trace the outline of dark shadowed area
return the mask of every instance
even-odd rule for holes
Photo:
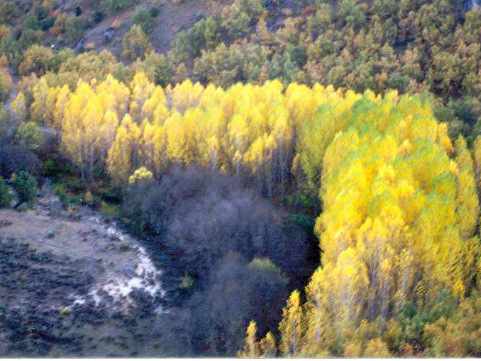
[[[200,168],[175,168],[159,181],[142,183],[131,187],[124,203],[123,213],[132,228],[140,234],[150,234],[152,248],[162,249],[171,254],[177,267],[167,267],[166,272],[176,274],[180,284],[176,309],[172,309],[161,335],[168,340],[175,333],[175,342],[166,341],[172,349],[172,355],[186,354],[233,355],[240,349],[245,329],[250,320],[256,319],[262,332],[269,329],[275,331],[288,291],[302,283],[312,270],[307,259],[312,246],[307,235],[300,227],[289,222],[286,214],[252,191],[244,188],[236,178]],[[179,349],[174,346],[180,342]]]

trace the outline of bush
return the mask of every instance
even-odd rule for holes
[[[103,201],[101,203],[100,209],[100,213],[107,218],[115,219],[118,218],[121,213],[120,210],[119,206],[112,204],[107,203]]]
[[[139,25],[134,25],[124,37],[123,42],[123,55],[126,59],[130,61],[134,61],[138,59],[144,59],[145,55],[152,51],[152,47],[148,38],[145,33]]]
[[[73,195],[68,192],[66,187],[65,184],[61,183],[57,183],[54,187],[54,193],[58,196],[60,201],[65,209],[70,209],[79,206],[82,202],[82,197],[77,195]]]
[[[134,24],[139,25],[145,33],[148,33],[152,31],[154,24],[154,19],[151,15],[150,11],[149,11],[145,9],[140,9],[135,15],[133,19],[134,23]]]
[[[10,207],[11,203],[12,203],[13,197],[8,186],[7,185],[5,181],[1,176],[0,179],[0,208],[5,208]]]
[[[65,22],[65,37],[67,42],[71,44],[79,41],[83,36],[84,32],[86,28],[86,21],[80,17],[68,17]]]
[[[23,147],[29,149],[33,151],[38,150],[42,146],[43,140],[43,134],[38,126],[35,122],[25,122],[20,125],[17,130],[15,137],[18,144]]]
[[[19,15],[19,11],[20,9],[16,6],[14,2],[10,0],[2,0],[0,3],[0,23],[10,23]]]
[[[101,11],[95,11],[92,19],[95,24],[100,24],[98,23],[102,22],[105,17],[104,13]]]
[[[160,9],[156,7],[153,7],[149,9],[149,13],[151,17],[155,18],[159,16],[160,14]]]
[[[159,54],[155,52],[152,52],[146,56],[144,61],[140,62],[136,62],[134,65],[136,72],[143,72],[148,76],[150,80],[163,87],[166,87],[167,85],[172,83],[174,72],[174,65],[171,59],[163,54]]]
[[[24,171],[21,171],[13,176],[13,186],[17,194],[18,202],[15,208],[17,208],[21,205],[25,203],[28,207],[32,207],[35,203],[38,190],[37,180],[30,174]]]
[[[54,57],[53,51],[49,48],[38,45],[34,45],[25,52],[22,63],[19,66],[19,71],[21,75],[28,75],[32,72],[40,76],[45,74],[51,68]]]

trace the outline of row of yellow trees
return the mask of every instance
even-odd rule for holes
[[[261,86],[249,85],[236,85],[226,90],[210,85],[206,87],[186,81],[173,87],[162,88],[151,83],[143,73],[138,73],[130,84],[124,84],[109,76],[105,81],[88,83],[80,81],[76,88],[50,86],[44,77],[32,89],[32,99],[28,105],[32,119],[59,130],[63,150],[79,168],[83,177],[88,179],[93,176],[95,167],[105,165],[114,181],[122,185],[138,167],[144,166],[157,175],[174,163],[185,165],[196,164],[217,169],[251,179],[264,193],[270,196],[286,187],[292,177],[293,170],[303,167],[310,183],[315,184],[320,171],[319,152],[310,145],[313,140],[325,147],[339,125],[334,118],[325,134],[313,134],[311,130],[303,132],[303,124],[312,122],[320,105],[329,105],[330,111],[341,114],[349,109],[360,96],[351,92],[344,94],[329,87],[317,85],[312,88],[294,84],[285,89],[279,81],[268,82]],[[307,150],[296,152],[297,145]],[[19,93],[21,99],[29,98]]]
[[[300,293],[296,290],[288,301],[280,327],[279,353],[287,356],[340,354],[357,355],[369,353],[388,354],[390,347],[380,336],[357,342],[352,332],[366,332],[372,322],[380,322],[387,329],[392,319],[408,301],[427,306],[446,290],[460,300],[471,292],[481,268],[477,231],[479,208],[476,181],[481,160],[481,140],[477,140],[474,160],[462,137],[453,144],[447,133],[447,126],[435,120],[428,98],[416,96],[399,96],[394,91],[382,97],[369,92],[359,94],[316,85],[312,87],[292,84],[286,88],[276,80],[261,85],[235,85],[225,90],[212,85],[206,87],[186,81],[173,87],[162,88],[151,83],[144,74],[138,73],[128,85],[110,76],[103,82],[79,82],[76,88],[50,86],[45,78],[37,82],[30,98],[20,94],[15,104],[29,103],[19,109],[29,108],[31,118],[58,130],[63,150],[78,167],[85,179],[91,179],[97,166],[107,169],[114,182],[122,186],[141,166],[157,177],[172,164],[201,165],[249,179],[270,197],[282,191],[295,179],[307,192],[319,194],[323,208],[315,227],[323,253],[322,264],[314,274],[305,291],[306,301],[302,302]],[[256,340],[254,323],[249,326],[244,355],[256,356],[276,354],[274,335],[270,333],[261,341]]]

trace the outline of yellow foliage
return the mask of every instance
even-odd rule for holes
[[[129,184],[135,184],[144,181],[148,181],[152,179],[153,178],[153,174],[148,169],[144,167],[141,167],[135,171],[129,178]]]
[[[383,97],[367,91],[363,94],[316,85],[310,87],[294,83],[285,88],[280,81],[269,81],[261,85],[237,84],[227,89],[186,81],[164,89],[151,83],[143,73],[137,73],[130,84],[123,84],[111,76],[98,83],[80,81],[74,89],[53,87],[42,77],[32,89],[31,119],[52,125],[61,133],[62,147],[69,158],[79,166],[84,176],[91,177],[95,166],[105,165],[114,182],[123,186],[131,177],[157,176],[172,164],[199,165],[238,175],[254,182],[267,196],[273,196],[277,188],[282,189],[295,179],[302,190],[320,197],[323,211],[316,221],[315,229],[322,251],[322,265],[314,274],[306,290],[306,303],[302,306],[299,292],[293,292],[284,311],[279,352],[288,356],[304,354],[312,356],[328,354],[345,331],[358,327],[363,319],[389,319],[391,310],[398,310],[408,301],[430,303],[441,290],[448,290],[461,299],[473,283],[473,269],[479,266],[479,243],[474,242],[479,214],[478,187],[481,170],[481,138],[476,139],[473,158],[461,137],[452,145],[446,126],[435,119],[430,103],[422,97],[405,95],[389,92]],[[350,355],[389,356],[383,340],[372,336],[368,344],[350,343],[344,352]],[[276,352],[272,335],[263,340],[254,353],[268,355]]]
[[[288,356],[298,354],[302,348],[303,333],[304,325],[304,318],[299,291],[293,291],[290,296],[286,306],[283,311],[283,319],[279,326],[282,336],[280,345],[280,349],[283,354]]]
[[[243,350],[239,353],[239,357],[246,358],[255,358],[259,357],[261,353],[259,344],[257,341],[257,327],[255,322],[251,321],[247,328],[245,341]]]

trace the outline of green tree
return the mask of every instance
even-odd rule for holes
[[[10,207],[11,203],[12,203],[13,197],[8,186],[7,185],[5,181],[1,176],[0,179],[0,208],[5,208]]]
[[[137,11],[133,19],[134,23],[135,24],[140,26],[145,33],[150,33],[152,30],[154,26],[154,18],[151,14],[151,12],[145,9],[140,9],[142,10]]]
[[[152,51],[152,47],[148,38],[145,33],[139,25],[134,25],[124,37],[122,44],[123,44],[123,55],[126,59],[130,61],[134,61],[138,59],[144,59],[147,54]]]
[[[19,71],[21,75],[28,75],[33,72],[38,75],[42,75],[46,73],[51,67],[54,56],[53,51],[49,48],[38,45],[34,45],[25,52],[22,63],[19,66]]]
[[[28,207],[32,207],[35,203],[38,190],[38,185],[36,179],[29,173],[21,170],[18,174],[14,174],[12,179],[13,183],[13,187],[17,194],[18,201],[14,208],[20,207],[24,202]]]
[[[15,136],[16,141],[18,144],[35,151],[39,149],[43,142],[43,134],[38,126],[35,122],[25,122],[20,125],[17,130]]]

